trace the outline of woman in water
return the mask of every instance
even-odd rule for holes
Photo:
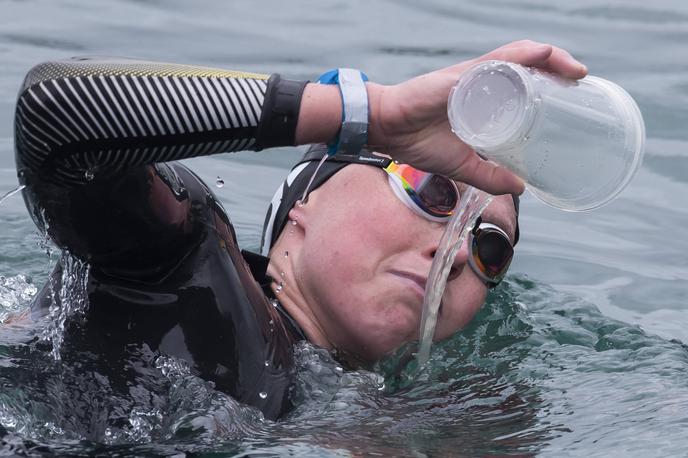
[[[272,76],[130,60],[78,59],[40,64],[29,72],[18,97],[15,129],[17,170],[27,206],[36,224],[73,257],[88,264],[86,321],[68,323],[61,352],[65,364],[92,364],[114,390],[126,391],[147,355],[166,354],[187,361],[191,370],[242,402],[256,406],[269,418],[276,418],[289,409],[293,342],[304,339],[330,350],[351,367],[376,361],[406,342],[417,339],[425,281],[446,220],[456,205],[463,181],[499,196],[488,208],[473,235],[478,254],[470,253],[465,243],[455,258],[443,300],[436,337],[447,337],[470,321],[482,304],[488,287],[498,283],[509,264],[517,232],[515,200],[508,194],[521,194],[524,185],[507,170],[482,160],[450,131],[446,111],[448,92],[463,70],[480,60],[497,59],[538,67],[572,78],[582,78],[587,70],[563,49],[522,40],[502,47],[481,57],[394,85],[309,84]],[[295,204],[323,151],[295,167],[273,201],[263,234],[267,257],[239,251],[230,220],[207,186],[192,171],[174,160],[231,151],[330,142],[336,150],[350,139],[347,152],[325,163],[313,184],[306,203]],[[37,319],[66,296],[59,294],[67,267],[60,262],[47,285],[38,294],[31,312]],[[367,97],[367,150],[342,119],[342,114],[360,107]]]

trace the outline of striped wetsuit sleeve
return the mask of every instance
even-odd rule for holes
[[[174,64],[157,63],[124,59],[75,58],[70,60],[44,63],[33,68],[26,77],[18,98],[15,119],[15,140],[19,178],[28,173],[56,183],[76,185],[90,181],[95,176],[112,176],[135,166],[226,152],[292,144],[301,93],[305,84],[281,79],[278,74],[272,76]],[[285,89],[292,94],[292,106],[288,108],[291,118],[272,109],[275,97]]]

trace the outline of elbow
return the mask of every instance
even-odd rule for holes
[[[43,63],[34,67],[27,73],[18,96],[15,109],[14,123],[15,159],[20,179],[28,171],[37,171],[43,168],[49,157],[75,139],[69,137],[70,126],[66,108],[70,103],[61,87],[64,82],[65,78],[57,75],[55,63]]]

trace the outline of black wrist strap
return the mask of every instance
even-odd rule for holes
[[[298,81],[283,79],[279,74],[274,74],[269,78],[260,122],[258,126],[256,144],[258,150],[278,146],[295,146],[295,133],[303,92],[308,81]]]

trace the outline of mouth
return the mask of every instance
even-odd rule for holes
[[[391,273],[399,278],[412,290],[422,299],[424,298],[425,294],[425,290],[427,281],[426,277],[416,274],[410,272],[400,271],[392,271]]]

